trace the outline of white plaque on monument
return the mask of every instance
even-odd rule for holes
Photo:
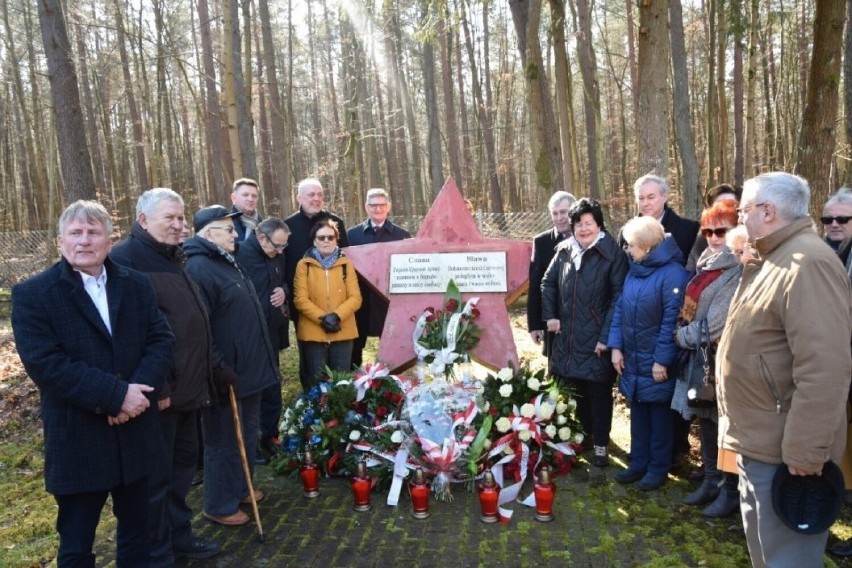
[[[507,292],[507,264],[505,251],[495,252],[404,254],[391,254],[390,263],[389,294],[403,294],[444,293],[450,278],[454,281],[462,293]]]

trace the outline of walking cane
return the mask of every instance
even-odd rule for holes
[[[254,490],[243,438],[235,392],[232,384],[229,388],[230,401],[233,414],[234,423],[240,456],[249,492],[254,516],[258,530],[259,542],[264,543],[264,535]]]

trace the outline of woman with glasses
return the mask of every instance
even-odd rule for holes
[[[700,219],[702,235],[706,238],[708,246],[698,259],[695,275],[686,286],[683,306],[679,315],[675,341],[682,350],[681,372],[676,381],[671,407],[687,420],[698,418],[700,432],[701,452],[705,475],[698,489],[683,499],[684,504],[697,506],[712,503],[702,511],[704,516],[712,518],[728,516],[738,507],[739,501],[735,476],[728,476],[724,490],[719,490],[724,475],[717,467],[718,442],[718,411],[716,405],[693,407],[688,404],[689,377],[704,376],[703,362],[698,354],[703,341],[709,340],[708,354],[715,353],[715,347],[722,333],[727,317],[728,309],[742,274],[742,265],[726,243],[726,237],[737,225],[737,203],[731,200],[723,200],[704,210]]]
[[[665,234],[663,226],[653,217],[644,216],[631,219],[622,229],[627,252],[631,259],[621,295],[616,305],[607,342],[616,371],[620,374],[619,388],[629,403],[631,412],[631,465],[614,477],[621,484],[638,482],[637,487],[644,491],[657,489],[666,481],[672,458],[673,432],[670,406],[674,385],[668,374],[668,369],[675,361],[677,354],[674,337],[678,313],[681,307],[684,287],[688,277],[682,263],[683,254],[671,235]]]
[[[358,335],[354,312],[360,307],[362,300],[354,267],[338,247],[339,232],[337,222],[326,218],[317,222],[311,229],[310,240],[312,244],[298,263],[294,278],[294,305],[299,314],[296,331],[299,341],[303,343],[306,369],[313,385],[319,380],[326,365],[333,370],[349,371],[353,341]]]

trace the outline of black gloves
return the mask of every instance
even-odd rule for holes
[[[221,399],[227,400],[229,397],[229,387],[235,386],[237,376],[233,369],[228,364],[223,364],[223,365],[213,370],[213,377],[212,377],[216,393]]]
[[[321,317],[320,319],[320,323],[322,327],[326,332],[331,333],[335,333],[340,331],[341,327],[340,323],[341,323],[340,317],[335,313],[332,312]]]

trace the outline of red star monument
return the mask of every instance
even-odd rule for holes
[[[407,240],[348,247],[345,253],[365,280],[389,301],[389,308],[378,350],[377,359],[396,371],[404,370],[417,359],[413,347],[413,334],[416,320],[427,307],[441,308],[447,282],[443,282],[440,292],[420,293],[390,293],[392,255],[437,255],[443,253],[495,253],[499,259],[505,254],[505,291],[493,292],[467,291],[460,285],[463,303],[473,297],[479,297],[477,325],[482,329],[479,343],[472,351],[473,359],[496,370],[510,363],[519,364],[507,309],[528,287],[528,272],[531,253],[531,242],[482,237],[476,223],[452,178],[448,178],[429,211],[415,237]]]

